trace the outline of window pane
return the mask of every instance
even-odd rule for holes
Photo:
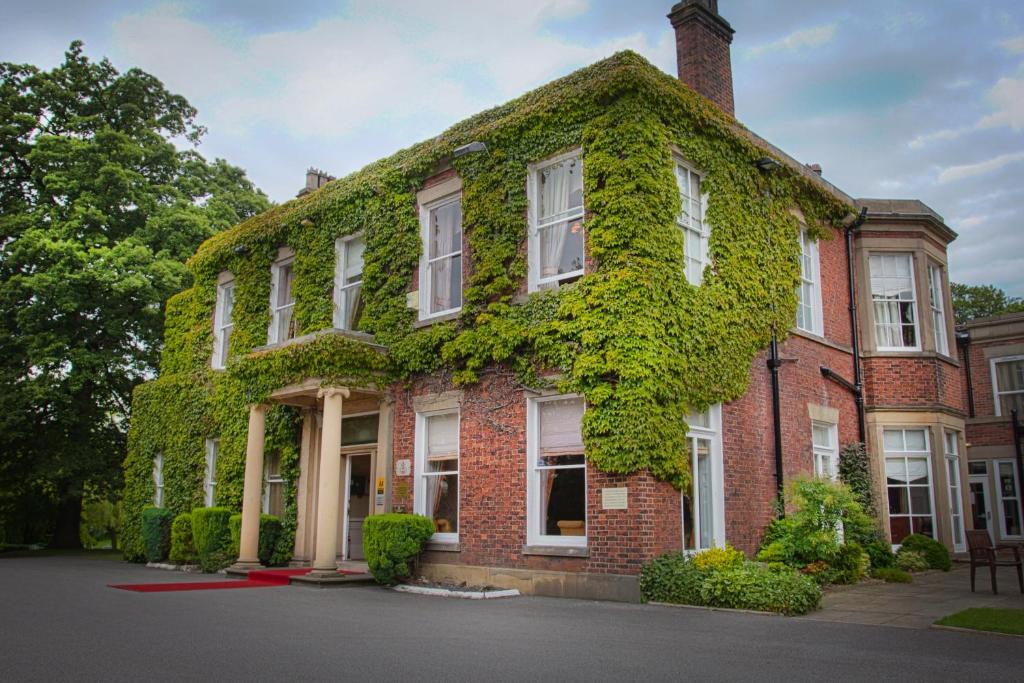
[[[887,483],[891,485],[907,483],[907,474],[906,461],[901,457],[899,458],[887,458],[885,464],[885,468]]]
[[[538,402],[538,409],[540,421],[539,447],[541,456],[583,453],[582,420],[585,405],[581,398],[569,398]]]
[[[1013,410],[1017,410],[1019,416],[1024,415],[1024,393],[1016,393],[1014,394],[1003,394],[1000,398],[1000,413],[1004,416],[1010,416]]]
[[[821,447],[828,448],[832,446],[831,431],[828,427],[820,425],[812,425],[812,433],[813,445]]]
[[[931,515],[931,507],[928,487],[918,486],[909,486],[911,510],[914,514]]]
[[[713,544],[712,480],[710,450],[710,441],[703,439],[697,439],[697,458],[696,467],[699,505],[700,511],[700,542],[702,548],[710,548]]]
[[[987,462],[981,461],[968,461],[968,473],[972,475],[978,474],[987,475],[988,471]]]
[[[582,167],[578,158],[570,158],[542,169],[539,174],[539,218],[542,223],[579,212],[583,204],[583,188]]]
[[[458,533],[458,474],[447,474],[445,475],[425,476],[425,514],[434,521],[438,533]]]
[[[578,218],[572,221],[561,222],[539,229],[540,269],[541,278],[575,272],[582,270],[584,266],[583,249],[583,235],[582,218]]]
[[[549,535],[574,536],[585,536],[586,505],[585,494],[585,468],[568,469],[540,470],[541,522],[542,533]]]
[[[1004,498],[1016,498],[1017,494],[1016,489],[1014,473],[1014,464],[1010,462],[998,462],[998,478],[1001,496]]]
[[[363,306],[361,295],[361,284],[357,284],[345,288],[342,293],[342,314],[341,321],[343,329],[351,330],[356,328],[361,317]]]
[[[899,544],[905,537],[911,533],[911,518],[905,516],[899,517],[890,515],[890,530],[892,543]]]
[[[448,255],[461,250],[462,244],[461,219],[461,199],[442,205],[430,210],[430,227],[429,258],[432,259]]]
[[[927,451],[927,438],[924,430],[907,430],[903,433],[905,434],[906,448],[907,451]]]
[[[365,248],[365,241],[361,236],[350,240],[345,243],[344,285],[360,281],[363,268],[363,255]]]
[[[268,484],[268,498],[267,509],[269,514],[279,517],[283,517],[284,511],[284,501],[283,497],[284,487],[283,483],[275,483]]]
[[[1024,360],[1018,360],[1016,361],[1010,361],[998,362],[995,364],[996,372],[997,392],[1024,390]]]
[[[458,457],[458,413],[453,413],[435,415],[427,417],[427,450],[426,454],[428,460],[444,460]]]
[[[277,303],[278,307],[287,305],[293,303],[293,289],[294,273],[292,263],[280,265],[279,267],[277,297]]]
[[[887,452],[896,451],[903,451],[904,449],[903,434],[901,430],[884,430],[883,435],[884,448]]]
[[[430,306],[430,312],[435,313],[462,307],[462,274],[461,255],[455,255],[450,257],[440,259],[429,264],[431,297]]]
[[[379,414],[368,415],[351,417],[344,417],[342,421],[342,445],[377,443],[378,437]]]
[[[437,458],[435,459],[431,459],[426,462],[426,468],[427,472],[458,472],[458,458]]]
[[[925,535],[934,538],[934,530],[931,516],[925,517],[921,517],[915,516],[912,523],[913,533]]]
[[[907,514],[910,512],[907,490],[903,485],[898,487],[890,486],[888,489],[889,509],[890,515]]]
[[[280,454],[278,451],[274,451],[267,454],[266,466],[265,467],[268,478],[280,476]]]
[[[538,455],[538,460],[537,465],[540,467],[557,467],[578,466],[586,464],[584,454],[580,454],[560,454],[548,455],[542,454]]]
[[[702,412],[690,412],[685,419],[688,426],[692,428],[696,428],[711,429],[711,423],[710,410]]]

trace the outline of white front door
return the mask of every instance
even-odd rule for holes
[[[364,560],[362,537],[363,523],[370,513],[371,492],[370,487],[370,478],[371,456],[367,453],[346,455],[345,474],[343,481],[342,512],[339,528],[339,557],[348,560]]]

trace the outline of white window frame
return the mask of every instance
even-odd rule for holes
[[[271,485],[275,485],[279,484],[283,486],[285,481],[280,471],[280,464],[278,473],[270,473],[265,467],[264,476],[264,482],[263,493],[261,501],[261,509],[264,514],[271,514],[270,509],[270,491]],[[280,455],[278,461],[280,463]]]
[[[839,476],[838,468],[839,464],[838,424],[812,420],[812,447],[814,475],[819,478],[827,479],[838,482]],[[829,438],[829,444],[823,445],[814,442],[814,426],[825,429]],[[832,464],[826,472],[821,465],[825,458]]]
[[[916,261],[915,255],[911,252],[875,252],[868,255],[868,268],[869,292],[871,297],[874,339],[878,351],[896,351],[909,352],[921,350],[921,331],[916,271],[915,269]],[[881,345],[879,335],[879,327],[882,323],[878,321],[875,306],[878,301],[890,302],[894,300],[884,298],[876,299],[873,284],[874,279],[871,264],[872,258],[877,257],[883,258],[887,256],[899,256],[909,258],[910,268],[910,281],[912,298],[908,301],[912,305],[913,319],[913,324],[915,335],[915,346],[885,346]],[[900,339],[902,339],[902,323],[900,323]]]
[[[1014,500],[1014,498],[1004,498],[1002,489],[1000,468],[1002,464],[1009,465],[1012,472],[1014,481],[1018,514],[1021,521],[1022,532],[1024,529],[1024,510],[1021,505],[1021,484],[1016,460],[1010,459],[993,459],[992,475],[997,495],[998,507],[994,512],[998,516],[1000,536],[1003,539],[1019,539],[1024,538],[1021,534],[1007,534],[1004,510],[1004,500]]]
[[[463,191],[459,191],[421,205],[420,207],[421,255],[419,266],[419,320],[426,320],[459,312],[463,305],[435,312],[430,312],[431,290],[430,265],[442,259],[449,259],[455,256],[460,256],[461,275],[459,283],[460,302],[464,293],[465,263],[462,240],[458,245],[453,245],[453,251],[447,254],[430,259],[430,216],[432,211],[447,205],[457,202],[461,204]],[[460,218],[460,235],[465,238]]]
[[[334,328],[346,330],[354,329],[345,318],[345,313],[348,306],[348,299],[352,290],[358,288],[362,291],[363,274],[365,267],[365,257],[361,262],[358,274],[359,278],[358,282],[346,283],[348,273],[345,272],[349,247],[352,242],[362,239],[364,243],[364,255],[365,253],[365,235],[361,232],[337,239],[335,243],[335,254],[336,258],[334,278],[333,303],[334,308],[332,324]]]
[[[888,525],[887,530],[891,533],[891,518],[894,516],[889,509],[888,478],[884,471],[884,463],[891,459],[903,458],[906,470],[910,469],[906,461],[911,458],[916,459],[925,458],[928,475],[929,503],[931,524],[934,539],[938,541],[938,528],[936,520],[934,491],[935,487],[935,477],[932,465],[931,442],[931,429],[921,426],[902,426],[888,425],[883,428],[883,441],[882,439],[884,490]],[[924,433],[925,439],[924,451],[914,451],[906,450],[906,439],[904,434],[908,431],[920,431]],[[903,434],[903,438],[904,450],[890,452],[885,446],[884,431],[899,431]],[[913,527],[913,517],[922,517],[926,515],[915,515],[908,483],[904,483],[903,487],[908,489],[907,494],[908,513],[894,515],[898,517],[910,517],[910,533],[916,533]],[[893,543],[893,548],[898,548],[901,544]]]
[[[1024,390],[1012,390],[1000,391],[998,385],[998,381],[996,369],[997,364],[1007,362],[1015,362],[1024,361],[1024,355],[1015,355],[990,359],[990,365],[991,383],[993,392],[994,408],[994,416],[1002,416],[1002,409],[1000,397],[1005,394],[1024,394]],[[1024,415],[1020,415],[1021,418],[1024,419]]]
[[[584,464],[553,467],[537,466],[540,442],[540,407],[542,403],[559,400],[574,399],[585,400],[579,394],[561,394],[527,398],[527,546],[587,547],[589,533],[589,505],[585,505],[584,536],[558,536],[545,534],[541,528],[541,506],[542,498],[540,494],[540,471],[554,469],[584,469],[584,500],[589,501],[589,479],[586,475],[587,466],[584,452]],[[586,411],[586,405],[584,400],[584,411]]]
[[[951,534],[955,552],[966,552],[964,517],[963,492],[960,472],[959,449],[959,433],[951,430],[943,430],[944,450],[944,458],[946,466],[946,471],[949,511],[951,526]]]
[[[232,293],[232,310],[233,308],[235,283],[232,274],[222,274],[217,286],[214,319],[214,343],[211,364],[212,369],[224,369],[228,360],[230,335],[234,325],[232,311],[225,310],[227,298],[226,294],[229,289]]]
[[[153,461],[153,472],[154,488],[153,505],[158,508],[163,506],[164,491],[165,485],[163,471],[164,459],[164,455],[162,451],[158,451],[155,455]]]
[[[204,483],[204,503],[205,507],[211,507],[215,505],[217,480],[216,470],[219,451],[220,440],[214,438],[205,440],[205,460]]]
[[[724,467],[723,458],[721,404],[716,404],[708,407],[709,424],[707,428],[688,423],[688,432],[686,437],[691,475],[694,515],[693,526],[698,531],[694,535],[694,548],[686,548],[685,491],[680,491],[680,512],[681,546],[684,553],[693,554],[709,549],[702,546],[700,539],[700,495],[698,485],[698,472],[696,454],[696,439],[704,439],[710,441],[711,486],[713,495],[712,506],[712,547],[724,547],[726,542],[725,521]]]
[[[457,527],[461,530],[461,499],[463,490],[461,472],[461,412],[459,408],[416,412],[415,445],[414,512],[432,519],[431,515],[426,509],[426,478],[432,476],[443,476],[455,474],[458,478],[457,514],[459,518]],[[456,414],[456,445],[458,457],[458,470],[432,473],[426,473],[426,457],[428,446],[428,435],[427,430],[428,418],[448,414]],[[454,532],[435,532],[431,538],[431,542],[440,543],[458,543],[459,531]]]
[[[824,336],[823,323],[823,312],[820,267],[820,255],[818,241],[811,238],[806,228],[802,227],[800,231],[800,251],[801,283],[797,290],[798,302],[798,307],[796,327],[806,332],[819,336]],[[810,312],[810,322],[805,319],[801,325],[800,316],[801,310]],[[803,295],[805,285],[809,287],[811,301],[805,303]]]
[[[703,281],[705,271],[710,262],[709,248],[710,228],[706,220],[706,208],[709,194],[703,192],[703,182],[704,174],[678,156],[674,155],[674,171],[680,206],[675,218],[676,226],[682,231],[684,246],[684,277],[692,286],[700,286]],[[680,172],[695,176],[701,189],[701,195],[698,199],[699,225],[694,226],[691,220],[684,219],[682,210],[683,192],[680,181]],[[692,258],[687,252],[688,240],[688,235],[696,235],[699,246],[699,252],[696,258]],[[690,263],[699,263],[699,272],[694,275],[691,280]]]
[[[584,275],[586,266],[586,228],[585,224],[586,204],[586,195],[584,191],[578,217],[583,231],[583,267],[575,271],[544,277],[540,276],[540,247],[539,230],[549,225],[576,220],[576,213],[556,221],[552,221],[542,226],[539,219],[539,207],[540,175],[542,171],[549,167],[574,158],[578,161],[581,173],[583,169],[582,148],[577,148],[565,153],[528,166],[527,188],[529,225],[528,238],[528,291],[532,292],[547,288],[557,288],[562,281],[575,279]]]
[[[282,269],[287,266],[292,266],[294,277],[294,255],[285,257],[280,257],[271,265],[271,287],[270,298],[271,320],[268,330],[268,344],[274,344],[281,343],[288,340],[279,338],[278,332],[280,327],[279,323],[284,311],[290,310],[292,314],[292,322],[294,322],[295,293],[292,289],[290,303],[279,306],[277,302],[279,289],[281,285],[280,276]]]
[[[927,263],[930,306],[936,352],[946,356],[950,356],[944,302],[944,268],[936,263]]]

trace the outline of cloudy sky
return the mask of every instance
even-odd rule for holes
[[[108,56],[121,70],[140,65],[199,108],[201,122],[210,130],[199,151],[240,165],[276,201],[288,200],[301,187],[308,165],[340,176],[409,144],[434,135],[464,117],[622,49],[635,49],[665,71],[675,73],[673,35],[666,17],[672,0],[334,0],[199,2],[36,0],[7,7],[0,30],[0,60],[56,66],[71,39],[84,39],[90,57]],[[736,30],[733,54],[738,119],[801,161],[822,164],[825,176],[855,197],[920,198],[940,213],[960,236],[951,249],[951,278],[974,284],[993,283],[1024,297],[1024,228],[1018,220],[1024,193],[1024,3],[1014,0],[829,0],[720,0],[720,11]]]

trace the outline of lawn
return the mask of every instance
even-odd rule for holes
[[[1024,635],[1024,609],[971,608],[942,618],[935,623],[940,625],[1018,635]]]

